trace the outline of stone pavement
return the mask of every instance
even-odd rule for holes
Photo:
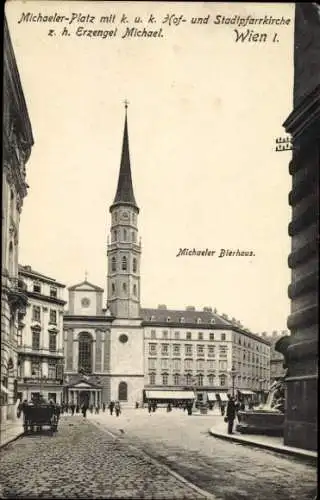
[[[291,456],[283,455],[270,450],[260,449],[216,438],[209,434],[209,428],[223,421],[222,415],[190,415],[180,410],[174,410],[169,414],[162,408],[149,415],[147,409],[123,409],[121,417],[111,416],[107,413],[88,415],[88,420],[118,436],[121,441],[133,444],[202,489],[209,492],[219,499],[228,500],[314,500],[317,489],[317,471],[314,465]]]
[[[1,424],[0,429],[0,448],[1,448],[10,442],[16,439],[23,434],[23,427],[22,420],[21,418],[14,421],[7,421],[3,424]]]
[[[0,452],[0,483],[2,487],[2,498],[113,498],[188,499],[215,498],[170,472],[167,467],[157,463],[142,452],[116,438],[79,416],[61,418],[57,434],[53,436],[46,434],[25,436],[3,447]]]

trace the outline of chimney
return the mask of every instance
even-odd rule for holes
[[[204,307],[203,310],[205,312],[212,312],[212,308],[210,307]]]
[[[186,309],[188,311],[195,311],[196,310],[194,306],[187,306]]]
[[[158,304],[158,309],[165,310],[167,309],[167,306],[164,304],[160,304],[159,306]]]

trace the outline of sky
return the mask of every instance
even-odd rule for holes
[[[124,99],[129,100],[128,119],[131,165],[135,196],[140,210],[138,222],[142,245],[141,278],[141,303],[145,308],[165,304],[168,308],[203,307],[210,306],[238,320],[253,332],[285,330],[290,305],[287,292],[291,277],[286,261],[290,250],[288,227],[291,215],[288,200],[291,180],[288,171],[291,151],[275,152],[275,138],[285,134],[282,124],[292,109],[293,67],[293,4],[172,3],[71,2],[13,1],[7,3],[7,18],[35,140],[27,167],[28,195],[25,199],[21,216],[19,262],[70,286],[83,281],[87,270],[89,281],[106,289],[107,245],[110,223],[109,207],[114,199],[118,178],[124,122]],[[282,17],[290,20],[289,25],[240,27],[235,24],[214,24],[217,15],[238,21],[236,16],[247,18]],[[70,26],[67,22],[19,22],[22,12],[46,15],[80,15]],[[127,26],[157,30],[162,29],[162,37],[123,37]],[[115,37],[77,36],[79,26],[89,30],[118,30]],[[176,256],[180,248],[216,250],[213,256]],[[253,251],[252,257],[219,257],[220,249]],[[268,34],[265,42],[246,41],[256,32]],[[115,23],[99,24],[100,16],[116,15]],[[83,22],[81,15],[96,16],[94,23]],[[236,31],[247,35],[247,40],[236,42]],[[208,18],[207,22],[191,24],[192,17]],[[186,22],[172,24],[182,14]],[[67,27],[70,36],[61,36],[63,27]],[[136,16],[141,16],[143,24],[133,23]],[[123,13],[130,24],[120,23]],[[145,23],[152,13],[155,23]],[[162,21],[171,14],[171,25]],[[53,36],[47,35],[51,28],[56,29]]]

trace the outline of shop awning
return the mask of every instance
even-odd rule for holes
[[[188,399],[195,399],[195,395],[193,391],[146,391],[146,398],[149,399],[181,399],[179,400]]]
[[[227,393],[216,393],[219,397],[220,395],[220,400],[225,402],[228,401]]]
[[[2,383],[1,385],[1,392],[6,394],[10,394],[10,392]]]
[[[207,393],[207,397],[208,401],[216,401],[217,399],[216,394],[214,393]]]
[[[254,395],[255,393],[253,391],[249,390],[239,390],[240,393],[244,395]]]

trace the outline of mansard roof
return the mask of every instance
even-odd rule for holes
[[[201,324],[215,324],[223,326],[224,325],[232,325],[232,322],[225,319],[208,309],[211,308],[205,308],[205,310],[199,310],[188,308],[179,310],[165,309],[162,307],[157,308],[140,308],[140,314],[144,321],[151,321],[163,323],[172,323]],[[171,321],[167,321],[169,317]]]

